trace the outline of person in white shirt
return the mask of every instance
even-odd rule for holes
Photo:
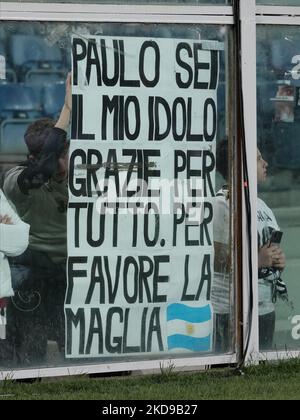
[[[11,274],[9,264],[7,257],[13,257],[22,254],[27,248],[29,240],[29,225],[23,222],[8,202],[2,190],[0,188],[0,339],[6,339],[5,333],[6,319],[5,306],[6,299],[14,295],[12,284]]]
[[[272,232],[280,230],[274,214],[264,201],[258,198],[257,218],[258,232],[258,265],[259,271],[258,275],[259,303],[259,340],[260,350],[271,350],[273,345],[273,339],[275,328],[275,320],[274,289],[276,293],[276,282],[281,281],[281,272],[284,270],[286,263],[285,255],[279,245],[270,243]],[[258,184],[264,183],[267,178],[268,163],[263,158],[259,149],[257,152],[257,172]]]
[[[281,279],[281,274],[286,264],[285,256],[280,246],[270,243],[272,232],[280,230],[274,214],[264,201],[258,198],[257,222],[258,226],[258,260],[259,330],[259,342],[260,350],[272,350],[275,327],[275,314],[276,288],[280,282],[281,291],[286,288]],[[232,346],[231,341],[232,337],[231,330],[231,314],[232,290],[230,276],[230,203],[229,188],[226,184],[216,195],[214,206],[214,237],[215,259],[215,269],[211,297],[214,313],[214,351],[224,353],[228,352]],[[217,153],[217,168],[226,181],[228,180],[228,141],[221,141],[218,146]],[[267,178],[267,171],[268,165],[258,149],[257,154],[257,174],[258,184],[264,183]]]

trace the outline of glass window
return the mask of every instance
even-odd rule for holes
[[[284,6],[299,6],[299,1],[297,0],[256,0],[256,3],[259,5],[267,5]]]
[[[0,368],[110,362],[116,360],[143,360],[155,357],[205,356],[217,353],[229,353],[235,351],[233,267],[230,212],[234,195],[229,151],[232,147],[232,108],[227,110],[227,103],[234,103],[228,95],[235,88],[230,83],[234,78],[229,72],[231,32],[226,26],[192,25],[88,23],[3,22],[0,31],[0,53],[2,60],[0,87],[1,136],[0,140],[1,186],[6,196],[14,205],[21,219],[30,226],[29,247],[6,257],[6,271],[10,268],[13,292],[1,297]],[[124,214],[121,205],[108,212],[101,207],[106,194],[111,201],[106,202],[108,210],[124,190],[127,201]],[[73,65],[73,100],[65,96],[65,80]],[[64,132],[69,122],[72,107],[69,150]],[[18,219],[12,214],[9,219],[0,219],[1,230],[8,221],[15,225]],[[161,207],[161,197],[169,198],[167,212]],[[140,190],[139,206],[134,201]],[[69,167],[69,194],[67,189],[68,163]],[[139,207],[150,211],[136,212]]]
[[[141,4],[164,5],[176,4],[189,5],[203,5],[201,4],[214,5],[221,4],[223,5],[228,4],[232,4],[232,0],[209,0],[211,1],[205,0],[162,0],[164,1],[156,0],[126,0],[125,2],[122,0],[88,0],[84,2],[81,0],[32,0],[31,3],[88,3],[93,4],[93,3],[104,4],[120,4],[125,5],[134,4],[138,5]],[[15,0],[4,0],[4,2],[12,2]],[[26,0],[19,0],[19,2],[26,2]]]
[[[300,71],[299,28],[284,26],[258,26],[257,74],[258,110],[258,155],[259,207],[258,218],[260,259],[259,283],[260,311],[260,328],[261,350],[269,349],[287,350],[300,348],[299,336],[300,290],[298,278],[300,263],[298,240],[299,233],[300,179],[300,150],[299,137],[300,129],[299,108],[300,104],[299,87]],[[283,232],[283,237],[280,233],[272,239],[273,230]]]

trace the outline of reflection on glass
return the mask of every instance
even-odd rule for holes
[[[232,0],[172,0],[161,0],[163,1],[157,0],[126,0],[125,2],[122,0],[88,0],[85,2],[81,0],[31,0],[30,3],[74,3],[107,4],[122,4],[122,5],[126,4],[128,5],[133,4],[138,5],[142,4],[159,5],[170,5],[174,4],[179,5],[201,5],[205,4],[210,5],[232,4]],[[16,0],[4,0],[4,2],[15,2]],[[23,2],[29,2],[26,0],[18,0],[16,1]]]
[[[281,247],[281,241],[283,233],[280,230],[275,216],[273,212],[262,199],[258,199],[258,206],[257,214],[258,234],[258,288],[259,310],[259,342],[260,350],[267,350],[271,349],[273,345],[276,315],[274,306],[278,298],[288,302],[288,298],[286,286],[282,279],[282,273],[286,267],[286,262],[284,253]],[[267,180],[268,172],[268,164],[263,158],[259,149],[257,150],[257,177],[259,186],[263,185]]]
[[[256,3],[259,5],[266,5],[283,6],[299,6],[299,1],[297,0],[256,0]]]
[[[278,26],[274,28],[261,26],[258,30],[258,42],[257,69],[258,83],[257,87],[258,99],[258,146],[264,160],[268,165],[267,169],[268,177],[263,184],[259,184],[259,196],[272,212],[273,216],[267,210],[259,212],[258,219],[259,224],[264,218],[273,223],[267,235],[261,233],[260,242],[261,246],[270,242],[271,229],[281,230],[283,234],[281,244],[276,247],[283,250],[286,256],[285,269],[275,276],[283,281],[282,289],[284,293],[286,284],[288,295],[288,300],[286,294],[273,293],[280,290],[280,285],[270,279],[272,298],[272,303],[275,309],[276,319],[274,337],[263,349],[274,350],[296,349],[300,347],[299,338],[297,332],[297,315],[300,311],[299,302],[300,291],[298,277],[300,258],[298,243],[299,227],[300,183],[300,156],[299,131],[300,127],[299,110],[299,65],[300,59],[299,40],[299,28]],[[268,327],[261,327],[261,334]]]
[[[230,176],[228,159],[230,144],[227,139],[221,139],[217,144],[216,160],[218,172],[224,182],[221,187],[216,193],[216,197],[214,203],[214,249],[215,253],[214,264],[215,271],[211,297],[214,311],[215,325],[215,340],[214,344],[216,353],[227,353],[233,348],[234,342],[233,325],[234,319],[232,311],[233,299],[231,256],[231,249],[230,244],[231,240],[230,227],[230,208],[231,204],[230,189]]]
[[[7,339],[0,341],[0,368],[5,368],[91,363],[95,363],[95,359],[87,357],[80,360],[66,359],[64,305],[66,290],[67,200],[66,178],[68,157],[68,145],[63,130],[52,129],[56,123],[60,129],[65,129],[70,117],[71,102],[66,92],[66,77],[71,68],[71,34],[87,39],[97,36],[114,36],[131,38],[142,37],[153,40],[171,39],[182,40],[184,48],[187,43],[202,40],[226,42],[229,36],[227,27],[203,25],[116,24],[106,23],[56,23],[34,22],[29,23],[7,22],[0,26],[0,55],[6,59],[4,77],[0,81],[1,98],[6,98],[0,102],[1,130],[0,146],[1,182],[22,219],[31,225],[29,249],[21,256],[10,260],[15,295],[7,305]],[[224,235],[209,245],[213,254],[214,245],[218,255],[218,242],[221,249],[219,261],[215,262],[216,278],[221,282],[223,307],[218,311],[214,304],[215,316],[215,337],[218,344],[210,351],[224,353],[234,351],[233,312],[233,303],[231,251],[229,230],[231,199],[225,192],[223,197],[224,217],[218,227],[213,227],[213,219],[203,230],[202,236],[209,237],[213,231],[223,230]],[[212,57],[218,57],[219,83],[217,90],[218,109],[217,118],[217,133],[213,142],[214,146],[227,136],[229,113],[226,109],[227,70],[225,66],[227,50],[222,49]],[[230,180],[221,180],[225,175],[219,166],[216,183],[213,173],[209,179],[210,192],[218,191],[226,182],[230,184]],[[212,260],[207,275],[215,291],[218,287],[218,281],[214,279]],[[148,254],[143,259],[145,277],[139,279],[147,290]],[[202,71],[207,72],[207,67],[200,63],[195,84],[201,80]],[[196,259],[190,277],[198,276],[201,270]],[[99,319],[95,317],[91,330],[96,334],[100,332]],[[189,322],[185,327],[186,333],[192,337],[196,330]],[[100,283],[100,266],[94,270],[96,282]],[[81,263],[73,267],[75,279],[81,268]],[[84,352],[91,347],[90,339],[86,337]],[[80,323],[80,319],[69,318],[73,327]],[[113,355],[109,358],[100,357],[97,362],[115,360]],[[187,234],[182,231],[177,240],[182,242]],[[175,350],[172,355],[191,355],[186,351],[182,353]],[[146,359],[137,353],[129,359]],[[190,69],[183,66],[185,76],[189,77]],[[107,262],[103,260],[102,270],[107,273]],[[151,78],[153,74],[146,69],[145,77]],[[205,163],[210,171],[213,159]],[[189,240],[199,242],[199,238],[192,236]],[[82,227],[86,222],[86,217],[80,220]],[[213,206],[219,200],[221,196],[217,200],[211,199]],[[23,137],[27,129],[26,144]],[[110,263],[114,271],[117,264]],[[184,293],[188,296],[191,292],[187,289]],[[208,297],[211,302],[210,291],[208,287]],[[199,254],[203,255],[203,250],[199,248]],[[183,76],[183,84],[188,83]],[[199,349],[194,354],[202,354]],[[128,130],[133,130],[130,124]],[[48,154],[50,149],[52,158]]]

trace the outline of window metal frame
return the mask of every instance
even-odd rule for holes
[[[300,7],[294,6],[260,6],[262,5],[256,7],[256,16],[255,21],[256,27],[263,25],[283,26],[287,25],[294,26],[300,26]],[[300,348],[299,350],[289,351],[285,350],[279,351],[260,352],[257,356],[257,360],[280,360],[287,359],[296,358],[300,357]],[[255,171],[256,174],[256,168]]]
[[[241,36],[242,38],[241,61],[244,119],[246,142],[247,161],[249,177],[249,184],[245,187],[250,189],[251,215],[252,249],[252,269],[255,274],[258,268],[257,253],[257,153],[257,100],[256,89],[252,89],[256,84],[256,77],[257,73],[256,62],[256,46],[257,40],[256,33],[258,25],[287,25],[300,26],[300,7],[278,6],[260,6],[256,5],[256,0],[240,0]],[[245,221],[245,206],[243,209],[243,319],[244,342],[245,344],[249,333],[250,335],[248,347],[243,349],[247,352],[245,359],[248,363],[258,363],[262,360],[274,360],[287,359],[300,356],[300,351],[274,351],[260,352],[259,348],[258,331],[258,287],[257,282],[249,280],[248,255],[249,250],[247,241],[245,239],[247,236]],[[249,306],[249,294],[252,289],[254,304],[252,310]],[[252,324],[249,323],[249,317],[250,311],[252,314]]]
[[[0,2],[0,21],[13,21],[86,22],[160,23],[205,24],[226,25],[233,26],[235,22],[233,6],[210,6],[200,5],[194,6],[108,5],[60,3],[40,3]],[[252,240],[257,234],[257,219],[256,215],[257,203],[257,160],[256,156],[257,134],[256,128],[257,120],[256,114],[257,110],[256,85],[256,31],[257,25],[300,25],[300,7],[262,6],[257,6],[255,0],[237,0],[240,6],[241,36],[242,40],[241,57],[241,67],[246,148],[249,174],[249,183],[251,202],[251,224]],[[238,362],[239,354],[236,352],[229,355],[189,358],[160,359],[139,361],[104,363],[100,365],[91,363],[74,367],[70,358],[70,365],[52,368],[47,367],[0,372],[0,380],[6,378],[15,379],[19,378],[60,376],[81,374],[113,372],[128,370],[136,371],[153,370],[158,370],[171,365],[180,369],[219,364],[232,364]],[[245,201],[243,201],[243,224],[242,240],[243,264],[243,322],[244,342],[247,343],[247,334],[251,333],[247,349],[246,361],[253,363],[263,359],[274,360],[280,358],[287,358],[300,355],[300,351],[291,353],[283,352],[260,354],[258,346],[258,291],[257,282],[251,282],[249,275],[249,253],[245,220]],[[252,271],[257,273],[257,242],[255,238],[252,242]],[[253,309],[249,307],[249,295],[250,287],[253,291],[254,301]],[[249,314],[252,310],[253,323],[249,325]]]
[[[197,6],[171,5],[169,6],[161,5],[122,5],[63,3],[40,3],[0,2],[0,19],[11,20],[28,20],[33,21],[37,20],[41,21],[45,20],[50,21],[64,21],[68,20],[73,22],[84,21],[94,22],[100,19],[104,22],[153,22],[188,23],[225,24],[233,25],[233,10],[232,6],[209,6],[201,5]]]
[[[148,5],[142,6],[130,5],[126,6],[118,5],[72,4],[38,3],[0,2],[0,21],[41,21],[58,22],[62,21],[77,22],[122,22],[131,23],[135,22],[144,23],[154,22],[159,23],[178,23],[185,24],[190,23],[197,24],[234,25],[234,19],[233,6],[152,6]],[[9,371],[0,371],[0,380],[7,377],[15,379],[19,378],[60,376],[87,373],[97,373],[114,372],[128,370],[137,371],[161,369],[171,364],[175,367],[180,369],[219,364],[230,364],[237,363],[237,355],[236,351],[231,355],[214,355],[199,357],[190,357],[178,358],[175,354],[173,359],[157,358],[151,360],[120,362],[116,361],[102,364],[94,364],[91,358],[90,364],[72,366],[72,359],[69,360],[70,364],[66,366],[51,368],[47,367],[17,370],[13,372]]]

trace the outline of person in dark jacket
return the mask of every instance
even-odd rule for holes
[[[25,134],[25,140],[28,150],[28,160],[8,172],[5,177],[4,184],[4,190],[7,197],[14,205],[21,219],[30,225],[29,247],[22,256],[11,259],[15,295],[10,300],[7,310],[7,347],[4,352],[0,350],[0,362],[12,363],[15,357],[18,365],[24,366],[45,363],[47,352],[47,341],[51,339],[57,342],[59,350],[64,354],[64,299],[66,287],[67,223],[68,188],[67,184],[68,172],[68,151],[69,145],[66,131],[70,122],[71,106],[71,82],[69,74],[66,84],[66,93],[65,102],[57,122],[48,118],[40,119],[29,126]]]

